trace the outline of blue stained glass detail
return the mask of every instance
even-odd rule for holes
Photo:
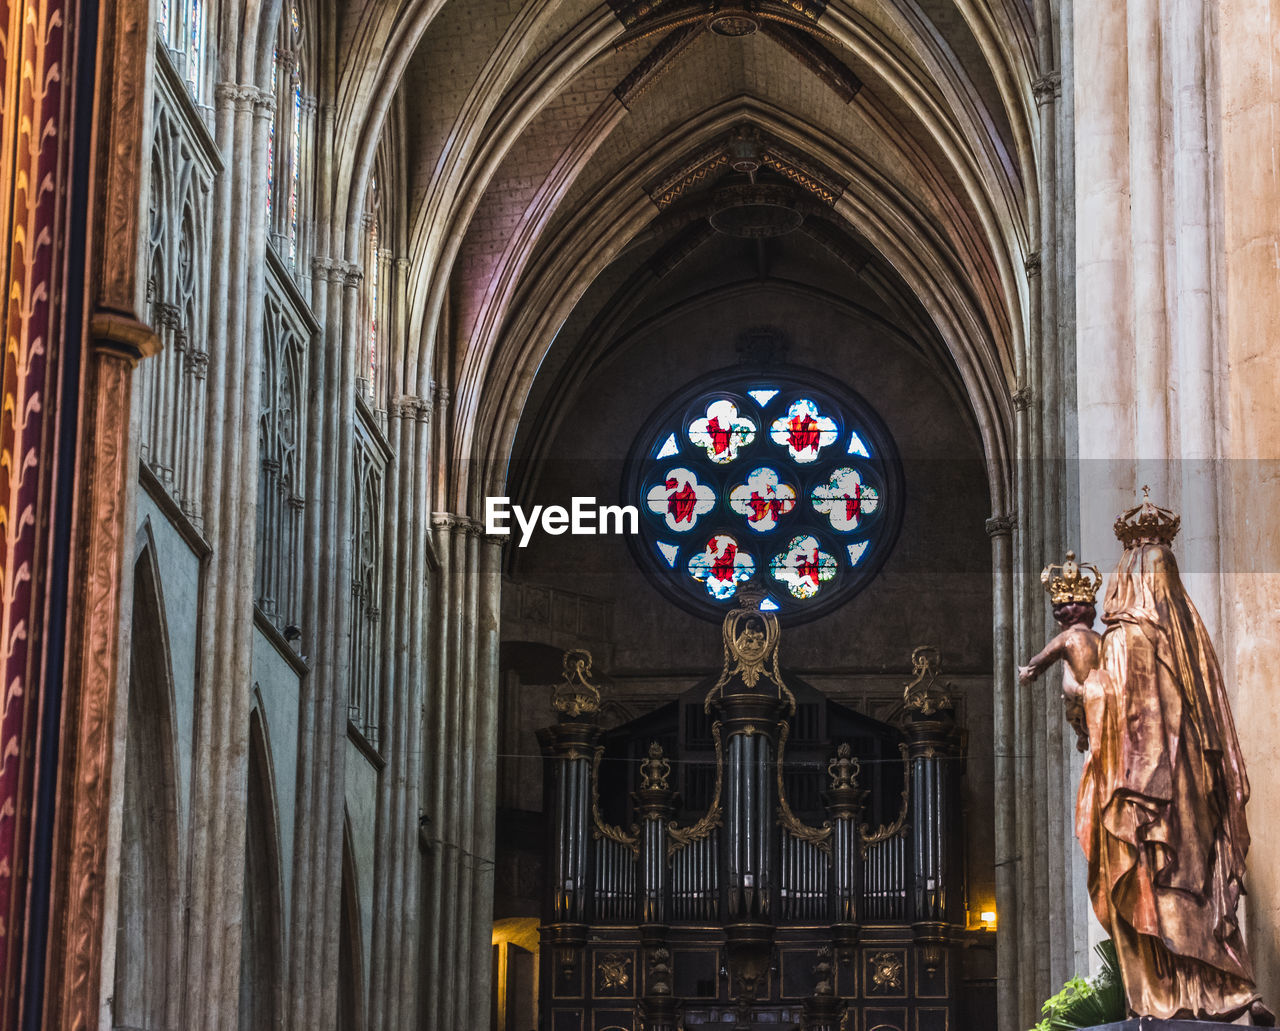
[[[190,30],[190,45],[188,79],[194,90],[198,94],[200,81],[202,46],[202,10],[200,0],[192,0],[190,10],[191,25]]]
[[[671,568],[675,568],[680,548],[676,545],[660,541],[656,542],[657,549]]]
[[[300,170],[300,130],[302,99],[301,87],[297,85],[293,92],[293,111],[291,153],[291,179],[288,205],[289,227],[289,256],[291,263],[296,261],[298,230],[298,193]]]
[[[848,549],[850,565],[855,567],[868,551],[870,544],[869,540],[849,545]]]
[[[765,597],[760,603],[758,608],[762,611],[778,611],[779,607],[777,603],[770,597]]]
[[[655,458],[659,460],[678,454],[680,449],[676,434],[671,433],[655,455]]]
[[[865,458],[870,458],[870,452],[858,433],[855,431],[851,433],[847,454],[858,455]]]
[[[776,389],[757,389],[748,391],[748,393],[762,408],[766,406],[770,400],[780,392]]]
[[[696,580],[702,582],[710,596],[718,601],[727,600],[736,594],[739,583],[749,580],[755,572],[755,562],[751,555],[740,550],[737,541],[733,537],[721,534],[711,538],[703,550],[693,555],[688,564],[689,573]]]

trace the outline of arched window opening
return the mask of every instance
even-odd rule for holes
[[[202,0],[160,0],[158,11],[157,29],[161,38],[165,43],[193,98],[199,103],[202,96],[201,76],[203,71],[204,25],[206,14]]]
[[[339,969],[337,1006],[338,1010],[337,1031],[365,1031],[364,1010],[361,1001],[364,997],[360,910],[354,856],[350,838],[350,824],[344,828],[339,936]]]
[[[630,539],[638,561],[660,589],[679,604],[709,618],[721,618],[745,582],[754,580],[767,595],[760,608],[792,616],[791,622],[816,618],[849,598],[870,580],[890,552],[900,522],[903,493],[900,467],[888,431],[864,401],[826,376],[809,370],[772,368],[749,374],[735,370],[709,376],[679,393],[654,417],[633,446],[626,493],[641,515],[641,534]]]
[[[303,89],[305,76],[302,22],[298,4],[289,5],[287,16],[282,19],[272,64],[272,90],[275,106],[269,129],[267,153],[267,218],[273,244],[281,257],[296,268],[298,261],[303,121],[305,103]]]
[[[360,376],[364,395],[374,409],[380,408],[379,374],[382,361],[381,337],[385,321],[382,309],[385,300],[382,279],[382,249],[385,244],[385,236],[382,230],[382,200],[378,177],[374,174],[369,185],[365,219],[366,231],[364,265],[366,272],[368,337]]]
[[[283,982],[280,930],[281,910],[281,893],[275,798],[266,733],[260,710],[255,708],[250,717],[250,755],[247,798],[245,859],[241,946],[241,975],[239,1009],[239,1031],[273,1031],[280,1026],[280,993]]]
[[[179,950],[178,821],[168,647],[150,546],[138,559],[136,570],[126,740],[115,972],[112,994],[112,1022],[116,1027],[159,1028],[176,1026],[178,995],[173,989]]]

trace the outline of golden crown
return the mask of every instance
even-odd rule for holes
[[[1078,563],[1074,551],[1068,551],[1064,562],[1060,565],[1050,564],[1042,571],[1041,580],[1054,605],[1076,602],[1093,604],[1103,579],[1096,566],[1086,563]]]
[[[1180,527],[1180,517],[1172,511],[1155,505],[1149,498],[1149,487],[1143,486],[1143,503],[1124,512],[1114,523],[1114,532],[1126,550],[1148,544],[1171,545]]]

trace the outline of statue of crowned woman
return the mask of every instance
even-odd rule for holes
[[[1061,567],[1048,567],[1043,577],[1063,631],[1019,672],[1024,683],[1062,659],[1068,715],[1089,748],[1077,799],[1076,833],[1087,859],[1089,889],[1095,914],[1114,942],[1131,1014],[1162,1019],[1231,1022],[1249,1012],[1254,1025],[1274,1026],[1274,1017],[1259,996],[1236,914],[1250,841],[1245,815],[1249,786],[1219,664],[1201,618],[1183,587],[1171,546],[1180,524],[1179,516],[1150,502],[1146,487],[1142,504],[1122,514],[1113,527],[1125,550],[1105,592],[1102,637],[1093,632],[1093,597],[1101,581],[1095,569],[1069,558]]]

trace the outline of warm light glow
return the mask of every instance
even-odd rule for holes
[[[997,915],[994,910],[983,910],[980,915],[981,923],[988,929],[994,930],[996,923]]]

